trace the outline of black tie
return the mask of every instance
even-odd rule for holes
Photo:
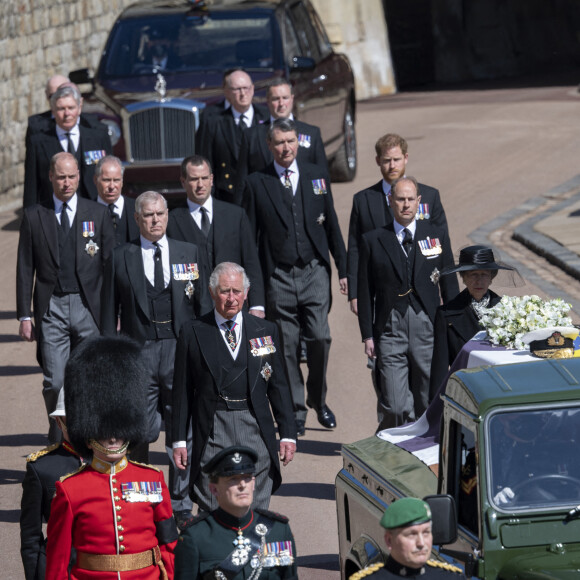
[[[67,209],[68,208],[67,203],[63,203],[61,213],[61,226],[63,233],[65,237],[67,236],[70,230],[70,222]]]
[[[117,226],[117,215],[115,212],[115,205],[116,204],[112,203],[107,205],[109,206],[108,207],[110,215],[112,220],[113,226],[116,230]]]
[[[208,216],[207,209],[204,207],[200,207],[201,219],[201,230],[205,237],[207,238],[209,234],[210,228],[210,224],[211,226]]]
[[[225,336],[229,346],[231,348],[232,352],[236,350],[237,342],[236,334],[234,329],[235,325],[235,322],[231,320],[226,320],[224,324],[226,328],[225,332]]]
[[[162,258],[162,254],[161,249],[157,241],[152,243],[155,247],[154,260],[154,286],[156,290],[161,291],[165,289],[164,279]]]
[[[290,175],[291,171],[289,169],[285,169],[283,174],[284,178],[284,187],[289,190],[292,191],[293,189],[292,184],[290,179]]]
[[[71,133],[70,132],[66,132],[65,134],[67,138],[67,152],[73,154],[71,155],[76,155],[76,151],[71,137]]]
[[[246,118],[245,114],[241,114],[243,115],[240,115],[238,127],[239,127],[241,131],[245,131],[248,127],[248,125],[246,123]]]
[[[413,237],[410,231],[406,228],[404,228],[404,236],[402,244],[404,249],[407,256],[408,259],[409,257],[413,247]]]

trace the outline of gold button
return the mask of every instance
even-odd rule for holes
[[[116,505],[115,508],[118,512],[119,511],[121,510],[121,506],[120,505]]]
[[[122,521],[122,517],[121,515],[117,515],[116,519],[117,519],[118,522]]]
[[[226,163],[224,162],[223,161],[221,165],[224,169],[226,167]]]
[[[228,184],[228,189],[233,189],[233,185],[231,183],[229,186]]]
[[[124,527],[120,525],[119,526],[118,524],[117,529],[119,532],[123,532],[124,531]]]
[[[113,489],[113,493],[117,493],[118,489],[114,487]]]
[[[118,483],[117,482],[115,478],[112,478],[112,483],[114,484]]]
[[[121,545],[119,547],[119,551],[122,552],[126,551],[125,550],[125,546]]]
[[[231,174],[227,173],[223,176],[227,179],[229,179],[230,175]]]
[[[120,501],[120,497],[118,496],[114,496],[114,500],[116,501]]]
[[[124,541],[124,536],[120,535],[122,536],[119,536],[119,541]]]

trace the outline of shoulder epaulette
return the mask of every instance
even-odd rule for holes
[[[430,566],[444,569],[451,572],[459,573],[463,573],[463,570],[462,570],[458,567],[445,562],[442,562],[434,560],[429,560],[425,563]]]
[[[142,467],[151,469],[157,472],[161,472],[161,469],[149,464],[146,464],[131,460],[129,460],[129,462],[135,465],[141,466]]]
[[[206,519],[210,516],[210,513],[208,512],[203,511],[198,514],[187,521],[182,531],[186,531],[185,530]]]
[[[41,450],[32,453],[27,456],[26,461],[29,462],[34,462],[39,458],[53,451],[59,447],[61,443],[55,443]]]
[[[66,480],[66,479],[75,475],[79,473],[86,468],[88,464],[86,463],[81,463],[81,464],[77,470],[60,477],[60,481],[62,482]]]
[[[376,563],[366,567],[350,576],[350,580],[359,580],[366,577],[371,575],[383,567],[384,567],[384,563]]]
[[[288,523],[289,519],[289,518],[283,515],[276,512],[271,511],[259,508],[256,508],[254,511],[265,516],[283,523]]]

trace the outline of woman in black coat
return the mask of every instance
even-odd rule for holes
[[[482,308],[491,308],[500,301],[502,297],[488,289],[499,270],[516,271],[512,267],[496,262],[491,248],[480,245],[466,247],[461,250],[458,265],[441,271],[441,276],[459,273],[466,288],[454,298],[437,309],[434,324],[434,347],[431,368],[429,401],[433,399],[453,362],[465,343],[483,328],[479,324],[478,310]]]

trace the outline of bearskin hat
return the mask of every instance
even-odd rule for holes
[[[67,430],[72,444],[80,455],[86,458],[91,457],[92,453],[86,444],[90,439],[99,440],[107,439],[111,437],[120,438],[131,442],[129,449],[147,440],[146,388],[147,378],[140,346],[132,340],[124,337],[99,337],[87,339],[74,349],[65,368],[64,390],[67,413]]]

